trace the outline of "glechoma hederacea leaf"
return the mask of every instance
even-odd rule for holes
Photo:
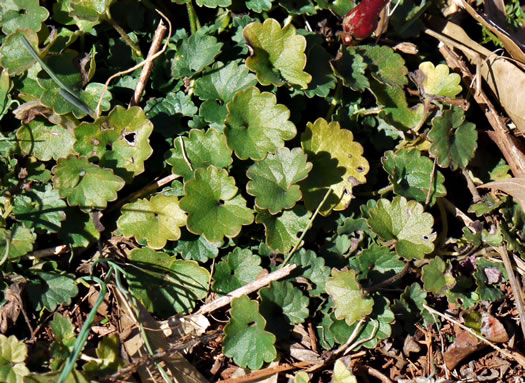
[[[196,4],[201,7],[204,6],[209,8],[226,7],[230,6],[232,2],[230,1],[232,0],[196,0]]]
[[[352,187],[366,182],[365,176],[369,170],[368,161],[362,156],[364,148],[358,143],[353,141],[353,135],[351,131],[341,128],[337,121],[329,123],[320,117],[313,123],[308,123],[305,131],[301,136],[301,145],[308,156],[308,160],[313,163],[313,168],[308,177],[300,183],[303,198],[306,208],[311,211],[315,210],[331,187],[331,194],[320,210],[321,214],[327,215],[332,210],[343,210],[347,208],[352,198]]]
[[[69,15],[82,20],[86,20],[92,22],[97,23],[109,17],[109,11],[110,5],[116,0],[69,0]]]
[[[462,90],[460,83],[461,79],[460,75],[456,73],[449,73],[449,69],[447,65],[443,64],[440,64],[435,67],[433,63],[427,61],[419,64],[419,70],[424,74],[423,89],[425,94],[433,95],[451,98],[455,98]]]
[[[122,214],[117,222],[117,226],[121,229],[124,236],[128,237],[133,236],[138,241],[146,240],[150,248],[157,249],[162,249],[168,240],[175,241],[179,239],[181,235],[180,227],[186,226],[186,214],[179,206],[179,200],[177,196],[171,195],[159,194],[148,199],[140,199],[134,202],[124,205],[121,210]]]
[[[444,184],[445,179],[442,173],[438,171],[433,175],[434,167],[433,161],[423,155],[417,150],[402,150],[396,153],[392,151],[387,151],[382,159],[382,163],[385,170],[389,175],[389,180],[393,186],[395,193],[410,199],[414,199],[424,204],[428,198],[429,188],[431,188],[430,199],[430,207],[436,202],[436,198],[443,197],[447,194]]]
[[[337,359],[334,365],[333,373],[333,377],[331,383],[358,383],[356,378],[351,369],[348,368],[341,359]]]
[[[53,180],[54,187],[59,191],[61,197],[66,198],[69,204],[73,206],[80,206],[87,209],[94,208],[105,208],[108,202],[113,201],[117,198],[117,192],[124,186],[125,182],[122,178],[114,174],[112,170],[103,168],[89,162],[86,157],[78,157],[70,155],[66,158],[60,158],[52,170],[54,175]]]
[[[318,35],[313,33],[305,36],[307,40],[307,64],[305,71],[312,75],[312,80],[308,85],[308,89],[304,90],[304,93],[307,97],[312,98],[316,96],[323,97],[327,97],[332,89],[336,86],[337,81],[331,66],[331,56],[323,46],[324,40]]]
[[[237,93],[231,102],[227,104],[228,112],[224,132],[227,136],[228,144],[234,151],[238,158],[245,159],[262,160],[269,152],[273,152],[284,145],[284,141],[292,139],[296,134],[295,125],[289,120],[290,112],[286,106],[277,103],[276,95],[268,92],[261,92],[255,87],[251,87]]]
[[[434,250],[434,246],[433,242],[437,235],[431,231],[434,221],[432,215],[424,212],[424,206],[413,200],[407,201],[407,198],[396,196],[392,202],[386,199],[380,199],[377,203],[377,207],[369,209],[370,216],[368,223],[371,229],[385,242],[394,242],[396,253],[401,257],[407,260],[420,259]]]
[[[276,214],[284,209],[288,209],[294,206],[296,202],[300,200],[302,196],[298,182],[306,178],[312,167],[311,163],[307,162],[307,157],[301,148],[295,148],[291,150],[287,148],[281,148],[274,154],[270,154],[263,160],[255,163],[247,170],[246,175],[250,180],[247,184],[247,192],[251,195],[256,197],[255,203],[258,208],[263,209],[268,209],[271,214]]]
[[[422,269],[422,280],[424,283],[424,287],[426,291],[438,294],[444,293],[445,290],[450,288],[454,285],[455,281],[454,277],[449,272],[445,272],[446,268],[446,263],[439,257],[435,257],[426,265]]]
[[[107,116],[100,117],[94,123],[82,123],[75,131],[76,141],[75,148],[79,154],[87,156],[92,159],[97,157],[99,165],[112,169],[129,183],[136,175],[143,173],[145,160],[154,152],[149,143],[149,137],[153,130],[153,124],[147,119],[143,110],[137,106],[127,109],[117,105]]]
[[[269,248],[278,253],[284,254],[288,252],[291,248],[297,244],[299,232],[300,233],[308,229],[308,224],[310,219],[311,213],[305,209],[302,205],[297,205],[290,210],[286,210],[278,215],[272,215],[266,210],[257,209],[256,223],[260,223],[265,226],[266,238],[266,243]]]
[[[7,255],[9,260],[15,260],[25,255],[33,250],[33,245],[36,240],[36,235],[29,229],[21,225],[14,225],[8,230],[0,229],[0,255],[4,256],[8,248],[9,253]]]
[[[172,168],[172,173],[183,176],[185,180],[193,179],[194,175],[194,171],[199,168],[205,168],[212,164],[220,169],[228,167],[233,162],[232,153],[226,142],[226,137],[223,133],[219,133],[216,129],[211,128],[206,132],[200,130],[192,129],[187,137],[180,137],[174,140],[174,149],[170,150],[171,155],[166,161]]]
[[[276,340],[275,336],[265,330],[265,319],[259,312],[259,305],[256,301],[250,300],[246,295],[232,300],[231,318],[229,323],[225,326],[224,331],[223,352],[225,356],[232,357],[237,366],[246,367],[253,369],[260,369],[264,362],[271,362],[276,358],[277,354],[276,349],[274,345]]]
[[[345,320],[346,324],[350,326],[359,320],[363,319],[372,313],[374,303],[373,299],[365,297],[365,293],[361,288],[357,280],[355,271],[351,270],[341,270],[333,269],[331,277],[327,281],[325,287],[327,292],[334,303],[334,313],[337,320]]]
[[[246,66],[256,73],[257,79],[261,85],[271,85],[280,86],[286,83],[293,85],[298,85],[305,90],[312,79],[311,75],[303,71],[306,65],[306,57],[305,53],[306,45],[306,41],[304,37],[296,34],[295,28],[292,24],[288,24],[281,29],[279,22],[270,18],[263,23],[257,22],[252,23],[246,26],[243,32],[244,37],[251,49],[251,55],[246,61]]]
[[[30,280],[26,286],[26,291],[34,309],[39,311],[45,308],[51,312],[55,310],[57,306],[63,304],[67,305],[71,304],[71,300],[78,294],[78,288],[75,282],[75,278],[73,274],[64,273],[53,269],[53,265],[50,267],[44,267],[44,270],[30,270]]]
[[[364,58],[371,76],[381,83],[387,85],[401,87],[407,85],[408,81],[407,75],[409,70],[405,67],[405,62],[401,55],[395,53],[393,49],[385,45],[360,45],[356,47],[346,48],[356,50]]]
[[[137,248],[130,251],[129,258],[134,267],[127,267],[128,282],[134,295],[142,302],[148,311],[154,312],[163,317],[167,317],[178,313],[189,314],[195,306],[197,301],[204,298],[207,294],[210,276],[209,272],[194,261],[181,260],[173,256],[146,248]]]
[[[237,247],[220,261],[216,265],[213,277],[214,281],[213,290],[219,293],[228,293],[256,280],[257,277],[264,269],[260,266],[261,260],[260,256],[255,255],[248,249],[242,249]]]
[[[319,296],[325,292],[325,284],[330,275],[330,268],[325,265],[325,258],[318,256],[311,250],[300,249],[299,251],[293,254],[289,261],[289,264],[296,264],[301,276],[307,279],[315,284],[315,288],[309,289],[308,294],[314,297]]]
[[[246,200],[238,193],[238,189],[235,185],[235,179],[229,176],[225,170],[219,170],[214,166],[210,166],[206,169],[202,168],[195,171],[195,178],[185,183],[185,195],[180,202],[180,207],[188,213],[187,224],[188,230],[195,234],[203,234],[206,239],[211,242],[223,241],[224,236],[231,238],[238,235],[243,225],[247,225],[253,222],[253,211],[246,207]]]
[[[430,154],[437,159],[438,164],[442,167],[450,167],[454,170],[458,168],[465,168],[470,160],[474,157],[475,151],[477,147],[477,132],[476,127],[473,123],[465,121],[465,113],[460,107],[453,107],[452,109],[443,111],[441,115],[435,117],[432,121],[432,128],[428,134],[428,137],[432,144],[430,148]]]
[[[342,54],[338,59],[330,62],[334,73],[342,82],[342,84],[356,91],[362,91],[369,87],[369,81],[365,75],[365,71],[368,65],[364,61],[363,57],[350,47],[342,48]]]
[[[25,377],[30,374],[30,370],[26,367],[25,363],[28,353],[27,347],[23,341],[19,341],[14,335],[7,337],[0,333],[0,360],[2,361],[0,371],[0,381],[11,383],[22,383]]]
[[[38,51],[38,36],[32,29],[21,29],[9,35],[0,47],[0,65],[7,70],[10,76],[18,75],[23,73],[31,67],[36,62],[31,53],[27,50],[23,41],[24,36],[34,49]]]
[[[53,125],[42,119],[36,119],[26,125],[22,125],[17,131],[17,138],[22,152],[33,156],[42,161],[48,161],[52,159],[56,160],[76,153],[73,147],[75,140],[71,132],[59,125]]]
[[[39,5],[39,0],[3,0],[0,4],[0,22],[2,26],[2,32],[7,35],[13,33],[18,29],[30,29],[36,32],[40,31],[42,24],[49,16],[47,9]]]

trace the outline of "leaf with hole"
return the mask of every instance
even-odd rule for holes
[[[264,270],[260,265],[261,261],[260,257],[254,254],[248,249],[243,249],[236,247],[235,249],[223,258],[220,262],[216,264],[215,273],[213,277],[214,281],[213,287],[214,291],[222,293],[228,293],[256,280],[257,276]]]
[[[18,29],[29,29],[38,32],[41,30],[42,24],[49,16],[47,9],[39,5],[39,0],[3,0],[0,4],[0,22],[2,26],[2,32],[7,35],[13,33]]]

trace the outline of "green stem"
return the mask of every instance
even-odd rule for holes
[[[108,12],[106,21],[111,24],[113,27],[120,35],[129,47],[134,51],[135,55],[139,57],[143,57],[143,55],[140,49],[131,39],[123,28],[116,22],[112,19]]]
[[[197,31],[201,26],[194,7],[192,1],[188,1],[190,2],[186,3],[187,11],[190,24],[190,28],[191,32],[192,35],[197,32]]]
[[[338,104],[341,97],[342,91],[342,84],[341,80],[338,80],[336,88],[333,99],[332,98],[331,104],[326,116],[326,121],[330,121],[331,117],[333,114]]]
[[[305,229],[302,233],[294,247],[291,250],[287,255],[283,262],[279,267],[280,268],[284,267],[290,259],[302,242],[303,239],[306,234],[306,233],[311,227],[314,220],[318,214],[321,208],[324,204],[332,191],[332,187],[330,186],[327,191],[323,199],[318,206],[314,213],[311,217]]]

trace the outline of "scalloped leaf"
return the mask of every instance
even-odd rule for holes
[[[377,203],[377,207],[369,209],[370,217],[367,222],[371,229],[383,240],[394,244],[396,252],[399,256],[407,260],[420,259],[434,250],[434,246],[433,242],[436,238],[436,234],[431,232],[434,221],[432,215],[424,212],[423,206],[414,200],[408,201],[403,197],[394,197],[392,202],[385,199],[380,199]]]
[[[291,274],[293,275],[298,274],[314,283],[316,288],[308,290],[308,294],[313,297],[319,296],[325,292],[325,284],[330,275],[330,268],[325,265],[325,258],[317,256],[312,250],[299,249],[299,251],[293,254],[288,263],[298,265],[297,269]]]
[[[32,55],[26,48],[23,42],[23,37],[25,37],[31,46],[38,52],[38,37],[35,31],[28,29],[24,29],[22,30],[18,30],[8,36],[0,47],[0,65],[7,70],[10,76],[18,75],[23,73],[31,67],[36,62]]]
[[[148,311],[152,312],[162,317],[168,317],[177,313],[184,314],[189,314],[196,305],[197,301],[206,297],[210,275],[208,271],[200,266],[194,261],[177,260],[176,257],[147,248],[132,249],[128,256],[134,267],[127,267],[128,277],[128,282],[133,293],[144,305]]]
[[[429,292],[437,294],[442,294],[446,290],[450,289],[455,283],[455,279],[450,272],[445,272],[446,268],[445,262],[439,257],[436,257],[431,260],[429,264],[425,265],[422,269],[422,280],[424,284],[424,289]]]
[[[69,0],[69,15],[76,18],[94,23],[98,23],[105,19],[109,17],[109,9],[111,5],[115,0]]]
[[[350,88],[355,91],[363,91],[370,86],[368,79],[365,75],[365,71],[367,67],[367,63],[364,61],[363,57],[350,47],[347,47],[343,49],[340,57],[330,63],[336,76],[342,80],[342,84]]]
[[[432,62],[427,61],[419,64],[419,70],[424,76],[423,87],[425,94],[435,95],[445,97],[454,98],[463,90],[460,84],[461,80],[460,74],[455,73],[449,73],[449,67],[444,64],[439,64],[435,67]]]
[[[269,287],[262,288],[259,292],[259,296],[261,300],[260,307],[260,311],[266,320],[267,324],[266,329],[276,335],[277,339],[282,339],[286,337],[291,330],[293,325],[303,323],[309,315],[308,305],[310,299],[302,293],[300,289],[294,287],[292,283],[287,281],[273,281]]]
[[[30,29],[36,32],[40,31],[42,24],[49,16],[47,9],[39,5],[39,0],[1,0],[0,9],[2,32],[7,35],[14,32],[18,29]]]
[[[259,312],[259,306],[257,302],[250,300],[246,295],[232,300],[231,318],[229,323],[225,326],[224,331],[223,351],[224,355],[231,357],[238,366],[243,367],[247,367],[253,370],[261,368],[264,362],[272,362],[277,356],[277,352],[275,346],[276,339],[274,335],[265,330],[265,321],[263,316]]]
[[[428,134],[428,139],[431,141],[430,154],[437,159],[438,164],[442,167],[451,167],[454,171],[458,168],[465,168],[469,162],[474,156],[477,145],[477,140],[478,136],[476,126],[470,122],[465,122],[465,115],[463,109],[454,106],[453,109],[443,111],[442,114],[432,119],[432,128]]]
[[[306,54],[305,56],[306,41],[304,37],[296,34],[296,29],[292,24],[288,24],[281,29],[279,22],[274,19],[270,18],[263,23],[255,22],[248,25],[244,28],[243,35],[247,43],[251,49],[251,55],[246,61],[246,66],[252,71],[256,73],[257,79],[261,85],[270,85],[281,86],[287,83],[300,86],[303,90],[307,88],[313,77],[304,71],[306,64]]]
[[[243,225],[247,225],[253,222],[253,211],[246,207],[246,200],[238,193],[238,189],[235,185],[235,179],[229,176],[225,170],[220,170],[212,165],[205,169],[201,168],[195,171],[195,178],[185,183],[185,195],[180,202],[180,207],[188,213],[187,227],[190,232],[198,235],[203,234],[206,239],[211,242],[223,241],[224,236],[232,238],[238,235]]]
[[[204,6],[210,8],[224,7],[228,7],[232,4],[231,0],[196,0],[196,4],[201,7]]]
[[[166,161],[172,168],[172,173],[183,176],[185,180],[189,180],[193,178],[195,169],[208,167],[209,165],[213,165],[220,169],[227,168],[233,161],[231,149],[228,147],[225,135],[212,128],[205,132],[201,130],[193,129],[190,131],[188,137],[181,137],[174,140],[174,149],[170,150],[171,155]]]
[[[284,141],[292,139],[296,134],[295,126],[289,119],[291,113],[285,105],[277,104],[276,96],[268,92],[261,92],[255,87],[251,87],[237,93],[231,102],[227,104],[228,112],[224,131],[228,140],[228,144],[235,152],[238,158],[245,159],[262,160],[270,152],[274,152],[284,145]]]
[[[214,276],[213,275],[214,282],[213,287],[214,291],[225,294],[230,292],[256,280],[257,277],[264,269],[260,266],[261,260],[260,256],[255,255],[248,249],[244,249],[237,247],[234,250],[224,257],[220,262],[216,264]]]
[[[405,65],[405,62],[401,55],[395,53],[393,49],[385,45],[360,45],[360,46],[348,48],[346,49],[355,49],[364,58],[368,65],[368,69],[372,77],[382,84],[393,86],[402,87],[408,84],[408,70]]]
[[[67,244],[74,248],[79,247],[79,248],[86,247],[100,239],[100,234],[95,225],[92,215],[84,213],[78,209],[74,208],[66,208],[66,220],[62,223],[62,227],[58,233],[59,238]]]
[[[55,270],[49,270],[31,270],[30,274],[31,278],[26,285],[26,292],[32,305],[34,310],[39,311],[45,308],[51,312],[55,310],[57,306],[62,304],[69,305],[74,297],[78,294],[78,288],[75,282],[75,276],[72,274],[61,273]]]
[[[308,85],[308,89],[304,90],[304,93],[307,97],[312,98],[316,96],[323,97],[327,97],[332,89],[335,88],[337,81],[331,66],[331,62],[332,56],[327,52],[323,46],[324,41],[318,34],[309,34],[305,36],[307,40],[307,64],[305,70],[308,73],[312,74],[312,80]]]
[[[297,242],[299,233],[307,230],[311,213],[305,209],[302,205],[296,205],[293,209],[284,211],[279,215],[272,215],[266,210],[261,210],[257,209],[256,223],[260,223],[265,226],[266,236],[266,245],[275,252],[283,254],[288,252]]]
[[[185,236],[178,240],[175,250],[176,253],[181,255],[183,259],[190,260],[194,260],[201,263],[206,263],[208,260],[216,258],[219,254],[218,243],[213,243],[209,242],[202,236],[195,236],[189,233]],[[189,236],[193,237],[193,239],[188,239]]]
[[[131,182],[135,176],[144,172],[144,162],[154,152],[149,142],[149,138],[153,130],[153,124],[147,119],[143,110],[137,106],[127,109],[121,106],[117,106],[106,116],[101,117],[92,123],[82,123],[75,130],[75,135],[77,139],[75,146],[76,151],[81,155],[85,155],[92,159],[97,158],[100,165],[107,168],[112,168],[118,176],[122,177],[127,182]]]
[[[346,270],[340,271],[333,268],[331,277],[327,281],[325,287],[327,292],[334,303],[334,314],[337,320],[343,320],[350,326],[359,320],[364,318],[372,313],[374,304],[374,300],[366,297],[357,280],[355,271],[351,270]]]
[[[263,209],[268,209],[271,214],[275,214],[285,209],[292,208],[302,197],[298,182],[306,178],[312,167],[311,163],[307,162],[307,157],[301,148],[295,148],[291,150],[287,148],[281,148],[274,154],[270,154],[263,160],[255,163],[247,170],[246,175],[250,180],[247,184],[247,193],[256,197],[255,203],[258,208]]]
[[[271,9],[273,0],[247,0],[245,3],[246,7],[251,10],[257,13],[260,13],[264,11],[268,11]]]
[[[8,258],[11,260],[16,260],[25,255],[33,250],[33,245],[36,240],[36,235],[29,229],[21,225],[14,225],[8,230],[0,229],[0,254],[5,255],[7,244],[9,241],[9,249]]]
[[[364,148],[358,143],[353,141],[353,135],[351,131],[341,128],[337,121],[329,123],[320,117],[313,123],[308,123],[305,131],[301,136],[301,144],[308,157],[309,161],[313,163],[313,168],[307,179],[300,184],[306,208],[311,211],[315,211],[331,186],[332,191],[320,211],[325,216],[333,210],[339,211],[347,208],[352,198],[352,187],[366,182],[365,176],[369,170],[368,161],[362,156]]]
[[[134,202],[126,204],[121,208],[122,214],[118,220],[117,225],[121,230],[124,236],[129,237],[133,236],[138,242],[146,240],[148,246],[154,249],[162,249],[166,244],[168,240],[175,241],[179,239],[181,235],[180,227],[186,226],[186,214],[179,206],[179,200],[177,196],[171,195],[159,194],[148,199],[140,199]]]
[[[97,346],[96,353],[98,359],[90,361],[83,366],[82,370],[88,374],[96,376],[111,374],[117,372],[120,368],[124,367],[126,363],[120,356],[120,351],[121,343],[118,334],[111,334],[113,335],[104,336]]]
[[[80,206],[84,208],[105,208],[108,202],[113,201],[117,199],[117,192],[125,185],[125,181],[121,178],[113,173],[111,169],[105,169],[90,163],[86,157],[80,157],[71,156],[59,159],[57,164],[52,169],[53,175],[53,185],[59,192],[61,197],[66,198],[70,206]]]
[[[30,374],[30,370],[26,367],[25,363],[28,353],[27,347],[23,341],[19,341],[14,335],[7,337],[0,333],[0,381],[8,383],[22,383],[25,377]]]
[[[351,369],[347,368],[341,359],[337,359],[334,365],[333,375],[331,383],[357,383],[357,380]]]
[[[76,153],[74,149],[75,139],[71,133],[66,129],[59,125],[52,125],[41,119],[31,121],[28,125],[23,125],[18,129],[16,134],[21,150],[26,154],[34,156],[42,161],[48,161],[52,159],[56,160]]]
[[[350,262],[352,266],[356,265],[359,272],[359,279],[362,280],[373,281],[372,284],[377,284],[401,272],[405,266],[405,262],[399,259],[396,253],[385,247],[381,247],[375,243],[365,249]]]
[[[437,198],[444,197],[447,193],[444,184],[445,179],[443,175],[440,171],[436,171],[436,175],[432,175],[434,165],[432,160],[424,156],[417,150],[402,150],[396,153],[392,151],[387,151],[382,159],[383,168],[389,175],[389,180],[394,189],[394,193],[405,197],[409,199],[413,199],[425,204],[430,186],[432,191],[431,193],[430,206],[433,206]]]
[[[175,79],[179,79],[185,77],[190,77],[200,72],[214,61],[215,57],[220,53],[223,43],[219,43],[215,37],[207,35],[205,29],[202,28],[188,38],[181,39],[172,62],[172,74]]]

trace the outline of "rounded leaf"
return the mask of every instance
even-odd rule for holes
[[[274,152],[284,145],[284,141],[292,139],[296,134],[295,125],[289,120],[290,112],[286,106],[278,104],[274,94],[266,92],[261,93],[257,88],[251,87],[237,93],[231,102],[227,104],[228,112],[224,131],[228,140],[228,144],[235,152],[238,158],[245,159],[261,160],[270,152]]]
[[[444,64],[440,64],[435,67],[433,63],[428,61],[420,64],[419,69],[424,76],[424,80],[422,85],[425,93],[427,94],[453,98],[463,90],[460,84],[462,78],[456,73],[449,73],[449,67]]]
[[[52,125],[40,119],[31,121],[28,125],[22,125],[17,131],[16,135],[21,149],[25,154],[32,155],[42,161],[48,161],[52,159],[56,160],[76,153],[73,147],[75,139],[68,130],[59,125]]]
[[[42,24],[49,16],[47,9],[39,5],[39,0],[1,0],[0,9],[2,32],[7,35],[14,32],[18,29],[30,29],[36,32],[40,31]]]
[[[22,29],[10,34],[0,47],[0,65],[7,70],[10,76],[18,75],[23,73],[32,66],[35,62],[34,58],[25,46],[23,42],[23,37],[25,37],[31,46],[38,52],[38,36],[32,29]]]

